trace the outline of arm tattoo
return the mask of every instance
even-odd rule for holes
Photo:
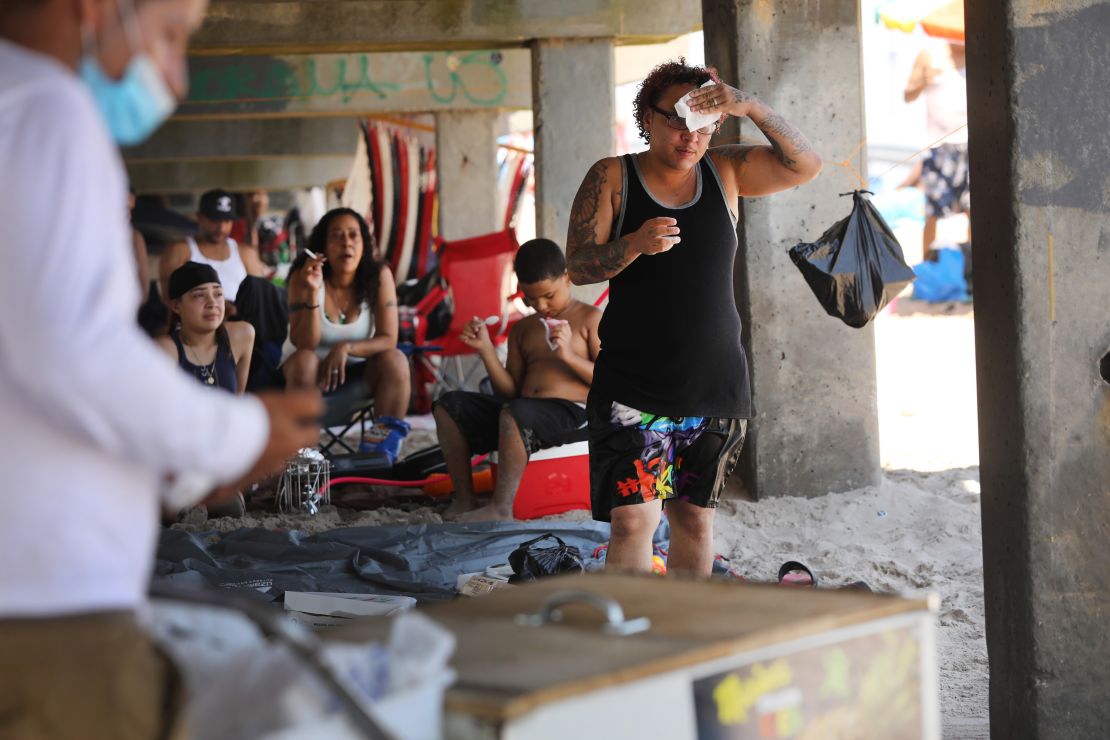
[[[775,154],[785,167],[792,168],[798,163],[796,157],[813,151],[812,147],[803,134],[790,124],[778,113],[772,112],[762,120],[752,119],[770,141]]]
[[[587,173],[573,202],[569,232],[568,248],[573,244],[576,248],[593,243],[595,239],[596,219],[603,187],[607,180],[606,169],[603,162],[598,161]]]
[[[613,241],[576,254],[575,266],[573,270],[579,284],[598,283],[613,277],[629,264],[630,260],[627,256],[627,251],[629,240],[624,236]]]
[[[749,153],[756,147],[748,145],[722,145],[724,146],[714,147],[712,151],[719,156],[727,160],[742,164],[747,162]]]
[[[568,268],[575,282],[581,284],[601,282],[619,273],[631,261],[626,255],[629,239],[619,237],[605,244],[596,245],[596,231],[598,211],[604,185],[608,179],[604,161],[599,161],[588,172],[576,196],[572,207],[567,246]]]

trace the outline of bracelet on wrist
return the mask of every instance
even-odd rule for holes
[[[294,303],[289,306],[289,311],[294,312],[309,309],[314,309],[319,308],[319,304],[311,304],[304,302]]]

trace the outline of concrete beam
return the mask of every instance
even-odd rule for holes
[[[303,116],[338,116],[468,109],[531,108],[530,54],[522,49],[488,49],[471,51],[428,51],[409,53],[300,54],[277,56],[203,56],[190,58],[190,95],[174,115],[177,120],[195,120],[209,118],[267,118]]]
[[[497,137],[499,133],[499,113],[492,111],[446,112],[436,114],[437,183],[439,192],[439,218],[442,236],[450,241],[489,233],[503,229],[504,217],[498,195]]]
[[[608,38],[583,41],[541,40],[534,44],[532,63],[535,143],[537,235],[554,240],[565,248],[570,211],[573,199],[586,172],[597,160],[612,155],[614,148],[615,114],[613,93],[614,83],[614,45]]]
[[[197,192],[219,187],[234,191],[256,189],[283,190],[325,185],[334,180],[347,178],[353,158],[353,153],[343,156],[300,157],[215,161],[177,162],[127,162],[127,170],[132,186],[140,193],[178,193]]]
[[[657,43],[700,28],[700,6],[697,0],[470,0],[436,0],[428,2],[400,2],[396,0],[326,0],[300,1],[212,0],[203,29],[193,38],[190,48],[193,54],[280,54],[284,53],[481,48],[492,46],[524,46],[535,38],[615,38],[621,43]]]
[[[992,738],[1068,739],[1105,736],[1110,716],[1110,638],[1105,624],[1110,610],[1110,562],[1106,549],[1110,513],[1110,388],[1099,367],[1110,343],[1110,185],[1109,99],[1083,92],[1110,88],[1110,3],[1082,0],[1047,5],[1039,0],[1012,0],[1006,3],[966,3],[969,133],[973,211],[975,308],[986,631],[990,668],[990,720]]]
[[[872,328],[852,329],[825,314],[786,252],[798,241],[811,241],[849,212],[851,201],[836,195],[859,185],[844,169],[827,165],[821,177],[800,189],[742,201],[736,299],[743,319],[752,375],[754,415],[740,467],[747,489],[757,497],[789,495],[813,496],[875,484],[880,478],[874,344]],[[706,55],[718,68],[723,79],[761,98],[808,136],[827,161],[845,158],[864,139],[858,3],[840,2],[814,4],[801,0],[783,0],[771,12],[761,0],[703,1]],[[755,141],[764,138],[747,120],[744,133]],[[736,142],[736,122],[720,138]]]
[[[302,156],[349,156],[355,150],[360,117],[328,117],[261,120],[239,120],[169,121],[149,140],[142,145],[125,150],[124,155],[127,162],[269,158],[294,154]]]

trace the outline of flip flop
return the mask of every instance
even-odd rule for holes
[[[722,555],[719,554],[714,557],[714,566],[719,566],[724,570],[723,577],[748,583],[748,579],[743,576],[740,572],[733,567],[728,559]]]
[[[818,582],[817,578],[808,567],[801,563],[796,561],[787,561],[781,565],[778,574],[778,583],[782,585],[802,587],[816,587]]]

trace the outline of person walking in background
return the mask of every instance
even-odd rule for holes
[[[921,187],[927,199],[922,249],[927,258],[936,239],[938,220],[959,213],[967,214],[970,224],[970,191],[969,176],[965,47],[963,43],[950,42],[945,45],[923,50],[916,59],[904,92],[904,99],[908,104],[925,95],[927,134],[931,148],[915,165],[903,185]]]

